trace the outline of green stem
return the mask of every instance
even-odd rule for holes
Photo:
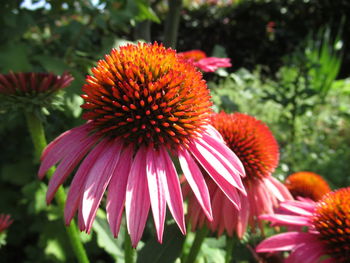
[[[28,128],[31,136],[34,147],[35,153],[35,160],[39,161],[42,152],[47,145],[44,128],[42,123],[40,119],[32,112],[25,112],[26,119]],[[76,256],[79,263],[88,263],[89,261],[85,250],[79,236],[79,232],[74,220],[73,219],[69,226],[66,226],[66,230],[74,253]],[[65,206],[66,196],[65,192],[62,186],[58,188],[55,197],[55,199],[62,212]],[[56,169],[52,168],[47,172],[48,177],[51,178],[55,170]]]
[[[125,227],[124,247],[124,255],[125,263],[134,263],[135,251],[135,250],[136,249],[132,248],[132,245],[130,237],[128,233],[127,227]]]
[[[226,236],[226,248],[225,263],[230,263],[232,259],[232,256],[234,244],[234,237],[232,237]]]
[[[164,45],[167,47],[171,47],[175,49],[176,47],[180,17],[180,13],[182,5],[182,0],[168,0],[169,9],[167,15],[165,23],[164,41]]]
[[[194,263],[200,250],[202,244],[205,238],[208,234],[209,233],[209,229],[208,228],[204,226],[196,232],[194,241],[193,242],[188,255],[185,259],[184,262],[187,263]]]

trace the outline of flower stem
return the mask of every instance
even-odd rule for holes
[[[190,249],[190,251],[187,257],[186,256],[184,262],[187,263],[194,263],[200,250],[202,244],[205,238],[209,232],[209,229],[205,226],[204,226],[196,232],[195,237],[195,238]]]
[[[131,240],[129,235],[128,232],[127,227],[125,227],[124,245],[124,255],[125,263],[134,263],[135,251],[136,250],[132,248]]]
[[[28,129],[30,133],[34,147],[35,160],[39,161],[42,152],[47,145],[44,128],[41,120],[32,112],[25,112]],[[79,263],[88,263],[89,261],[85,250],[79,236],[79,232],[74,220],[73,219],[69,226],[66,226],[66,230],[74,253],[76,256]],[[66,199],[66,195],[64,190],[62,186],[58,188],[55,197],[55,199],[62,212],[64,209]],[[48,177],[51,178],[55,170],[56,169],[52,168],[47,172]]]
[[[225,263],[230,263],[232,258],[233,249],[235,241],[234,243],[234,237],[232,237],[226,236],[226,248]]]
[[[167,47],[177,48],[176,47],[180,18],[180,13],[182,5],[182,0],[168,0],[169,9],[167,15],[165,23],[164,41],[164,45]]]

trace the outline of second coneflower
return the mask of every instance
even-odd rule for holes
[[[298,263],[302,262],[309,263],[314,263],[318,262],[327,263],[344,263],[349,262],[350,248],[350,187],[325,194],[320,201],[316,202],[306,198],[302,201],[288,201],[281,204],[281,210],[284,214],[265,215],[260,217],[270,221],[275,225],[288,226],[292,231],[275,235],[265,240],[257,246],[257,252],[261,253],[285,251],[292,251],[285,262],[292,263]]]
[[[240,203],[238,191],[244,196],[245,190],[240,176],[244,174],[243,166],[237,157],[220,139],[217,132],[210,124],[211,105],[209,92],[201,73],[171,50],[156,44],[128,45],[113,51],[92,70],[93,75],[87,77],[87,83],[83,88],[85,103],[81,106],[86,110],[83,117],[87,120],[86,124],[65,132],[48,145],[43,154],[39,175],[41,179],[50,167],[58,163],[56,171],[49,183],[47,201],[51,201],[57,189],[74,169],[79,166],[71,184],[66,202],[65,219],[68,225],[77,210],[80,229],[90,232],[96,213],[105,192],[108,186],[107,205],[107,216],[113,235],[118,234],[125,204],[127,226],[134,248],[142,236],[150,207],[153,214],[158,240],[162,241],[166,209],[166,205],[182,232],[185,233],[183,202],[178,176],[172,158],[178,158],[182,170],[194,194],[208,219],[213,219],[209,192],[200,168],[204,169],[229,200],[239,207]]]
[[[247,196],[240,195],[241,205],[240,210],[230,204],[228,199],[223,195],[219,189],[209,177],[206,178],[210,194],[212,199],[213,215],[213,222],[207,220],[202,212],[198,208],[198,203],[194,198],[190,196],[189,205],[189,216],[193,229],[200,227],[205,223],[213,231],[218,232],[219,235],[226,231],[231,237],[235,232],[241,239],[249,223],[253,228],[257,225],[256,217],[265,213],[273,213],[273,208],[277,206],[278,202],[288,199],[292,199],[291,195],[283,184],[271,176],[271,174],[278,164],[279,156],[278,144],[268,127],[262,122],[249,115],[239,113],[229,114],[222,112],[211,117],[212,124],[219,132],[229,148],[235,152],[242,162],[246,172],[246,177],[242,180],[247,191]],[[184,192],[188,192],[188,187],[185,183],[184,188]]]
[[[313,172],[301,171],[302,172],[297,172],[290,175],[285,179],[285,184],[288,189],[295,198],[300,197],[309,198],[314,201],[321,200],[322,196],[331,191],[331,190],[327,182],[319,175]]]
[[[219,68],[226,67],[230,67],[232,66],[229,58],[209,57],[208,58],[204,51],[198,50],[189,50],[191,51],[181,52],[180,51],[179,56],[180,56],[204,72],[213,72],[217,70]]]

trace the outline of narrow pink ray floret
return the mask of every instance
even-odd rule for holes
[[[344,263],[349,262],[350,246],[350,187],[325,194],[320,201],[315,202],[310,199],[300,198],[299,200],[287,201],[281,204],[280,210],[281,214],[268,215],[264,215],[259,218],[271,221],[274,225],[287,226],[290,231],[273,236],[265,240],[257,246],[256,251],[260,253],[268,252],[291,251],[285,262],[288,263],[298,263],[302,262],[309,263]]]
[[[51,166],[58,164],[57,168],[49,183],[46,202],[51,202],[58,188],[78,165],[69,190],[65,210],[65,220],[68,225],[78,210],[79,229],[90,232],[98,208],[106,190],[108,191],[106,203],[107,217],[112,233],[117,237],[125,207],[127,226],[134,248],[141,238],[151,208],[159,243],[162,242],[166,209],[167,207],[181,230],[185,234],[183,199],[177,171],[173,162],[174,157],[178,159],[181,168],[192,190],[208,219],[212,220],[211,202],[208,188],[201,170],[205,170],[227,197],[239,207],[238,193],[246,194],[241,178],[244,173],[243,165],[236,156],[222,141],[218,133],[209,123],[211,111],[210,94],[202,75],[192,64],[185,61],[172,50],[157,44],[128,45],[114,50],[102,60],[92,70],[93,75],[87,77],[82,96],[85,102],[82,106],[85,111],[83,117],[87,122],[62,134],[47,146],[43,153],[39,174],[41,179]]]

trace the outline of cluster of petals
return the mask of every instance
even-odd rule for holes
[[[261,219],[270,221],[274,226],[286,226],[289,231],[275,235],[263,241],[257,246],[256,251],[259,253],[290,251],[289,255],[284,262],[289,263],[297,263],[301,262],[310,263],[342,263],[349,262],[348,259],[350,248],[349,244],[350,238],[350,209],[349,211],[350,188],[343,188],[325,195],[320,201],[316,202],[306,198],[298,198],[298,200],[290,200],[282,203],[279,209],[279,213],[259,216]]]
[[[230,58],[208,57],[206,55],[203,51],[199,50],[189,50],[191,51],[181,52],[178,54],[183,57],[185,59],[204,72],[214,72],[219,68],[231,67],[232,65],[230,61]]]
[[[224,195],[210,177],[206,177],[208,187],[212,202],[213,216],[213,221],[209,221],[203,214],[197,201],[190,193],[188,185],[184,183],[183,190],[185,194],[189,196],[189,208],[188,217],[191,222],[192,230],[202,227],[204,223],[214,232],[220,235],[225,231],[231,237],[235,232],[239,238],[243,237],[249,224],[254,229],[258,223],[257,216],[267,213],[272,213],[281,201],[289,200],[293,199],[291,195],[285,186],[271,175],[278,163],[278,145],[271,132],[265,124],[251,116],[240,113],[229,114],[223,112],[212,115],[212,124],[220,133],[224,142],[235,152],[242,162],[246,172],[246,176],[242,181],[247,192],[247,196],[239,194],[239,197],[241,205],[240,209],[236,206],[232,205],[225,195]]]
[[[0,233],[7,229],[13,222],[13,220],[12,220],[10,215],[6,214],[0,214]]]
[[[158,241],[162,242],[167,207],[183,234],[186,230],[184,218],[183,198],[177,171],[173,162],[174,157],[178,159],[181,169],[206,216],[211,220],[213,216],[209,191],[201,170],[205,170],[226,196],[239,208],[240,204],[239,193],[246,194],[241,178],[244,173],[243,165],[237,157],[222,141],[217,131],[211,126],[201,121],[201,112],[206,113],[206,109],[196,112],[185,111],[177,116],[170,116],[166,126],[163,122],[156,126],[159,121],[164,121],[165,114],[172,114],[173,109],[185,109],[190,102],[195,102],[198,98],[190,91],[195,87],[201,87],[200,92],[205,92],[208,87],[202,86],[202,81],[193,83],[201,74],[191,65],[179,58],[174,51],[155,44],[128,45],[112,52],[111,56],[106,56],[106,61],[100,61],[97,67],[93,69],[95,76],[88,78],[89,84],[84,86],[85,98],[88,102],[87,106],[90,120],[80,126],[67,131],[51,142],[43,152],[41,164],[38,177],[43,178],[48,169],[58,163],[57,168],[49,183],[46,202],[51,202],[57,189],[76,168],[77,170],[69,188],[65,209],[65,220],[68,225],[78,211],[78,225],[82,231],[90,232],[98,208],[107,190],[106,206],[107,218],[112,232],[116,237],[119,231],[122,217],[125,208],[127,226],[134,248],[142,237],[150,208],[153,215]],[[194,74],[192,78],[174,79],[175,83],[164,82],[173,80],[167,75],[176,76],[172,70],[183,67],[187,68],[183,74]],[[200,126],[192,136],[183,137],[177,136],[193,130],[196,123]],[[112,117],[116,125],[112,131],[105,128]],[[139,122],[149,120],[153,122],[144,124]],[[161,67],[165,62],[174,64]],[[122,74],[128,75],[132,79],[124,78]],[[171,94],[167,89],[177,89]],[[196,105],[192,105],[189,109],[196,109]],[[173,127],[169,126],[169,121],[173,121]],[[143,136],[136,135],[144,130]],[[171,143],[163,138],[173,139]],[[152,131],[152,126],[159,130]],[[137,71],[142,66],[142,72]],[[104,92],[101,97],[98,92]],[[206,101],[202,105],[209,105]],[[148,58],[148,63],[143,62]]]
[[[301,197],[308,198],[314,201],[318,201],[326,194],[332,190],[326,180],[321,176],[313,172],[305,171],[300,171],[290,175],[286,178],[284,183],[294,198]]]
[[[64,88],[68,86],[74,78],[68,73],[64,73],[61,75],[55,75],[51,73],[38,73],[34,72],[22,73],[15,73],[11,72],[7,74],[0,74],[0,94],[18,96],[22,96],[35,95],[41,93],[50,93]]]

